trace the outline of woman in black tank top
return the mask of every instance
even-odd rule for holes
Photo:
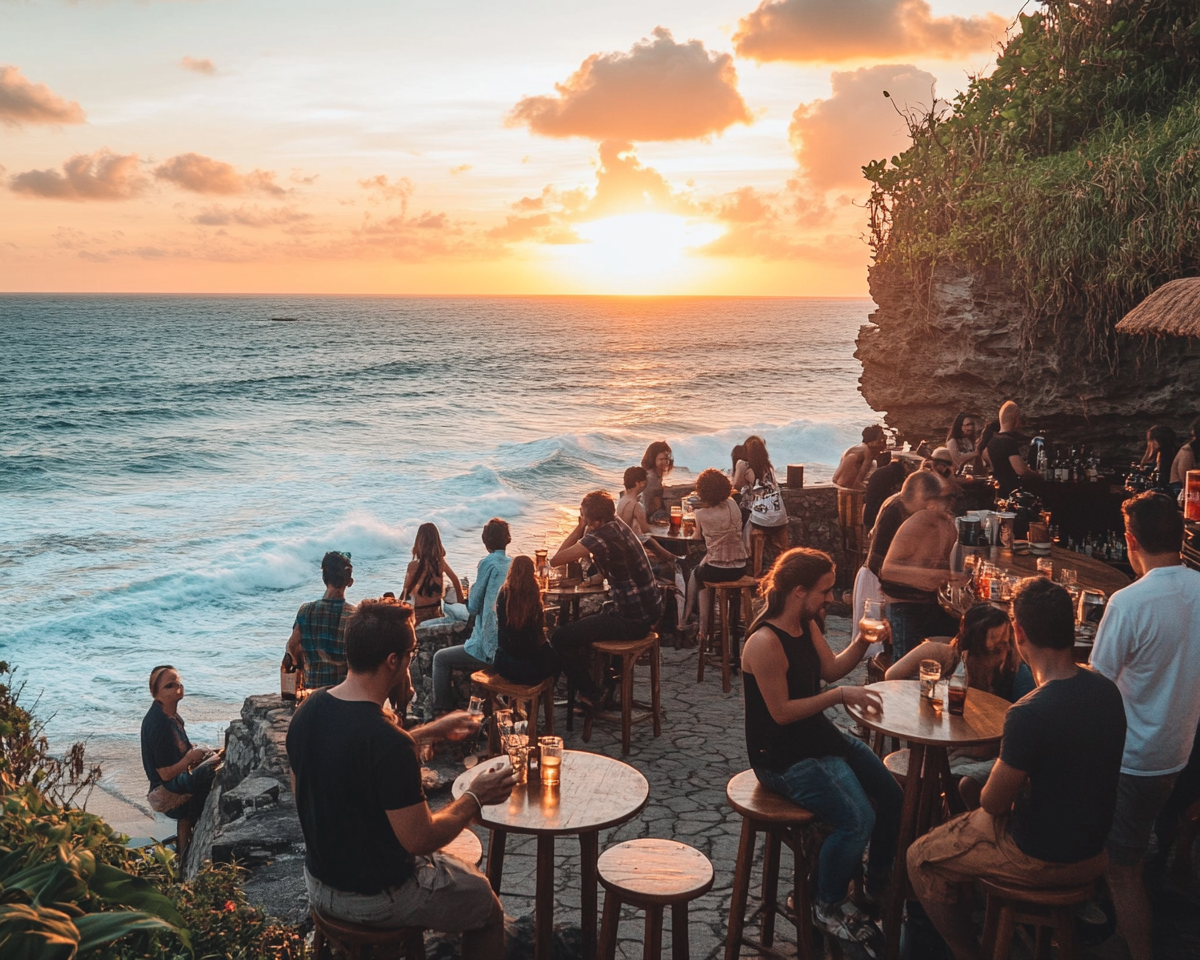
[[[821,629],[835,582],[834,564],[827,554],[798,547],[782,554],[764,580],[761,590],[768,604],[750,631],[742,656],[747,748],[751,764],[761,783],[815,814],[834,830],[822,845],[813,922],[833,935],[866,943],[878,937],[878,928],[846,896],[868,844],[867,900],[884,888],[894,857],[903,793],[882,763],[864,743],[841,732],[823,712],[846,703],[878,711],[881,698],[864,686],[820,687],[845,677],[862,659],[869,644],[859,637],[838,655],[830,650]]]

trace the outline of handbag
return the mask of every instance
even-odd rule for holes
[[[756,484],[753,491],[753,497],[750,507],[751,511],[750,522],[756,526],[769,527],[781,526],[787,522],[787,514],[783,503],[781,491],[772,470],[760,484]]]

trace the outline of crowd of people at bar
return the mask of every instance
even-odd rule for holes
[[[922,907],[958,960],[980,956],[963,885],[984,877],[1036,890],[1107,879],[1119,926],[1135,960],[1151,957],[1150,907],[1140,873],[1155,831],[1163,855],[1181,799],[1200,792],[1195,735],[1200,719],[1200,574],[1180,562],[1183,519],[1167,492],[1140,493],[1122,505],[1129,562],[1139,579],[1109,597],[1088,664],[1075,662],[1076,612],[1067,588],[1043,576],[1023,579],[1006,603],[977,602],[956,619],[948,613],[937,591],[967,576],[954,570],[956,477],[990,466],[1003,495],[1034,473],[1019,452],[1020,411],[1009,401],[987,429],[966,413],[956,418],[943,446],[891,460],[882,428],[869,427],[841,459],[833,478],[841,492],[857,495],[869,540],[853,582],[852,614],[874,599],[886,604],[887,680],[914,679],[923,662],[936,662],[944,677],[969,662],[970,686],[1009,702],[999,744],[955,753],[949,763],[965,813],[935,827],[907,848],[907,873]],[[669,444],[656,441],[624,476],[620,500],[599,489],[582,497],[577,523],[546,560],[551,568],[579,564],[608,586],[602,609],[548,631],[542,573],[528,556],[509,557],[510,524],[494,517],[480,531],[484,550],[473,585],[450,569],[436,526],[420,526],[400,593],[351,604],[345,594],[354,582],[351,554],[331,550],[321,561],[324,595],[299,607],[285,650],[311,693],[297,709],[286,741],[306,849],[305,878],[311,904],[332,916],[371,927],[419,926],[462,934],[465,958],[503,955],[503,909],[481,873],[438,851],[488,805],[503,802],[516,782],[506,765],[484,771],[462,797],[433,814],[422,791],[420,762],[435,741],[475,736],[480,723],[454,704],[452,671],[487,669],[516,684],[535,684],[563,673],[585,712],[601,700],[590,649],[593,642],[642,639],[663,621],[677,558],[654,539],[669,511],[664,485],[675,465]],[[813,918],[819,930],[878,950],[885,889],[894,870],[903,792],[875,750],[833,724],[825,711],[842,706],[878,713],[883,701],[869,686],[838,684],[867,658],[877,638],[853,628],[848,646],[835,653],[824,634],[838,573],[828,553],[789,545],[781,487],[760,436],[734,447],[729,471],[707,468],[696,477],[693,539],[704,543],[703,559],[690,568],[680,618],[690,617],[705,586],[747,577],[753,529],[777,543],[777,555],[757,586],[761,606],[745,630],[741,654],[748,761],[763,786],[815,814],[829,830],[820,850]],[[178,671],[164,664],[149,676],[153,702],[142,727],[142,752],[153,808],[179,821],[179,846],[185,848],[222,756],[192,747],[178,709],[184,686]],[[405,729],[418,623],[470,620],[468,638],[433,655],[433,721]],[[1176,447],[1168,430],[1151,429],[1147,450],[1169,491],[1174,477],[1195,464],[1197,421],[1189,443]],[[710,629],[700,602],[701,637]]]

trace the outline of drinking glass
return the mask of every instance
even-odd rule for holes
[[[1036,562],[1037,573],[1041,576],[1049,579],[1053,579],[1053,561],[1048,558],[1039,558]]]
[[[682,523],[682,507],[678,505],[670,507],[669,535],[679,535]]]
[[[859,630],[868,642],[878,642],[885,633],[886,629],[885,610],[885,601],[876,599],[865,599],[863,612],[858,624]]]
[[[1107,601],[1104,593],[1099,590],[1085,589],[1081,591],[1078,605],[1077,620],[1087,635],[1093,636],[1102,618]]]
[[[468,712],[469,716],[477,719],[483,716],[483,698],[476,696],[472,696],[469,701]]]
[[[541,782],[545,785],[559,785],[563,758],[563,739],[556,736],[544,736],[539,738],[539,767]]]
[[[1063,586],[1068,588],[1077,584],[1077,570],[1069,568],[1062,568],[1060,571],[1060,581]]]
[[[529,750],[528,739],[526,735],[515,733],[506,738],[504,746],[518,784],[527,783]]]
[[[505,738],[514,733],[512,709],[494,711],[494,722],[496,723],[497,733],[503,745]]]
[[[940,705],[940,699],[936,695],[937,682],[941,679],[942,667],[938,661],[930,659],[920,660],[919,671],[921,696],[932,703]]]

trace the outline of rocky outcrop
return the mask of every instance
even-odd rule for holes
[[[937,267],[928,288],[928,314],[911,280],[894,267],[871,267],[870,291],[878,307],[859,334],[855,356],[863,363],[860,391],[874,409],[886,412],[886,421],[906,439],[943,438],[957,413],[966,410],[994,420],[999,404],[1010,398],[1021,404],[1027,433],[1042,432],[1054,443],[1088,443],[1104,456],[1125,457],[1143,452],[1147,428],[1165,422],[1184,438],[1200,404],[1200,341],[1171,338],[1148,342],[1138,337],[1118,336],[1114,363],[1092,356],[1082,322],[1062,321],[1056,330],[1038,329],[1030,343],[1022,340],[1030,310],[1021,296],[998,270],[972,271],[959,265]]]

